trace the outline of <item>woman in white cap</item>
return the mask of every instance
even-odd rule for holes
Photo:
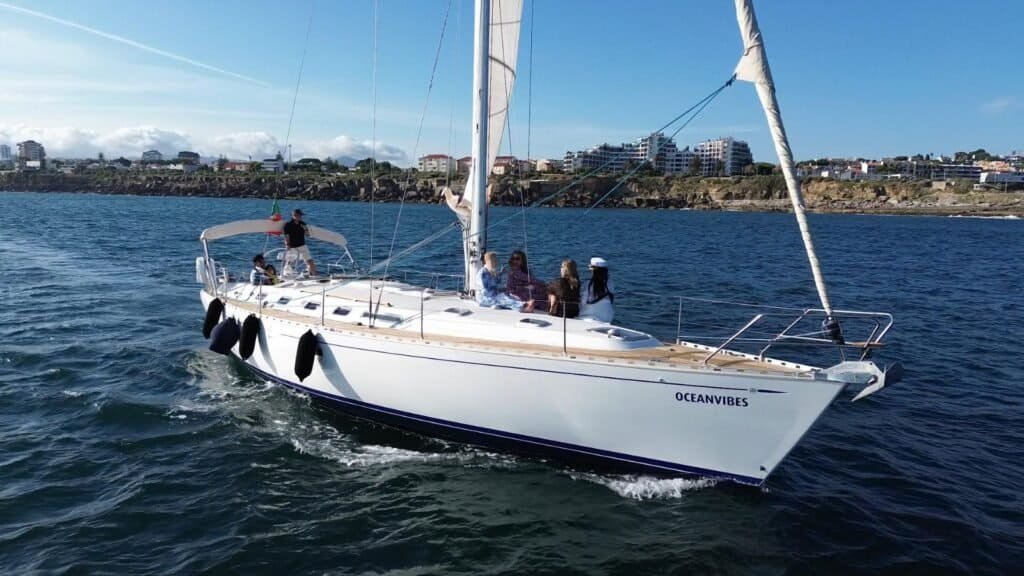
[[[614,316],[614,286],[609,278],[608,262],[600,257],[592,257],[589,266],[592,278],[588,281],[586,291],[581,300],[580,318],[610,323]]]

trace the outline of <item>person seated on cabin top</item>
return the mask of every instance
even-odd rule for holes
[[[301,258],[307,265],[309,276],[313,277],[317,276],[316,267],[306,243],[306,237],[309,233],[308,225],[303,220],[303,210],[295,209],[292,214],[292,219],[285,224],[282,231],[286,250],[286,270],[296,258]]]
[[[590,263],[591,277],[583,294],[580,312],[580,319],[594,320],[601,322],[610,323],[614,316],[614,286],[609,277],[609,272],[607,261],[600,257],[592,257]]]
[[[549,314],[553,316],[563,316],[567,318],[574,318],[579,315],[580,293],[580,282],[575,261],[571,259],[564,259],[561,265],[560,276],[549,284]]]
[[[529,311],[532,310],[532,303],[525,303],[517,298],[499,290],[501,271],[498,270],[498,258],[496,252],[486,252],[483,258],[483,265],[477,273],[476,284],[476,300],[481,307],[488,307]]]
[[[265,262],[263,254],[257,254],[253,259],[253,269],[250,275],[250,283],[258,285],[271,285],[279,283],[277,272],[274,266]]]
[[[530,274],[525,253],[519,249],[511,254],[509,261],[509,269],[506,287],[507,293],[525,302],[534,301],[534,310],[546,311],[548,307],[548,297],[546,284]]]

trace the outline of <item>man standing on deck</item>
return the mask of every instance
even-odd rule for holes
[[[306,236],[309,232],[307,224],[302,220],[303,216],[303,212],[299,209],[294,209],[292,215],[292,219],[284,225],[283,230],[284,241],[286,250],[286,262],[291,262],[298,257],[302,258],[305,262],[310,276],[316,276],[317,274],[315,265],[305,241]]]

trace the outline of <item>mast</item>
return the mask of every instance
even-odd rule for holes
[[[735,73],[737,79],[754,83],[766,116],[802,238],[810,264],[815,285],[823,308],[827,316],[825,328],[833,339],[841,338],[838,326],[833,319],[832,309],[805,215],[800,183],[795,175],[793,159],[776,97],[775,89],[763,42],[751,0],[735,0],[737,18],[744,45],[744,53],[737,66]]]
[[[474,286],[476,273],[487,245],[487,201],[486,194],[488,170],[489,71],[490,25],[491,0],[475,0],[474,54],[473,101],[473,124],[471,150],[471,168],[465,196],[471,201],[471,212],[469,220],[469,231],[465,239],[465,289],[468,293]]]

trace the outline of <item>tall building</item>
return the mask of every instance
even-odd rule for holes
[[[18,152],[18,159],[22,161],[41,161],[45,160],[45,148],[39,143],[32,140],[28,140],[17,144]]]
[[[162,154],[157,150],[148,150],[142,154],[141,158],[143,162],[159,162],[163,160]]]
[[[9,145],[4,144],[0,144],[0,161],[7,161],[11,160],[11,150]]]
[[[701,176],[708,176],[722,175],[727,176],[742,174],[744,167],[753,163],[753,159],[748,144],[743,141],[736,140],[731,137],[724,137],[705,141],[695,146],[695,155],[701,159]]]
[[[599,170],[605,172],[623,172],[631,169],[646,161],[657,171],[667,175],[684,175],[690,172],[694,154],[688,147],[680,150],[672,139],[659,132],[630,143],[625,143],[619,146],[605,144],[582,151],[568,152],[563,160],[563,169],[568,172]]]

